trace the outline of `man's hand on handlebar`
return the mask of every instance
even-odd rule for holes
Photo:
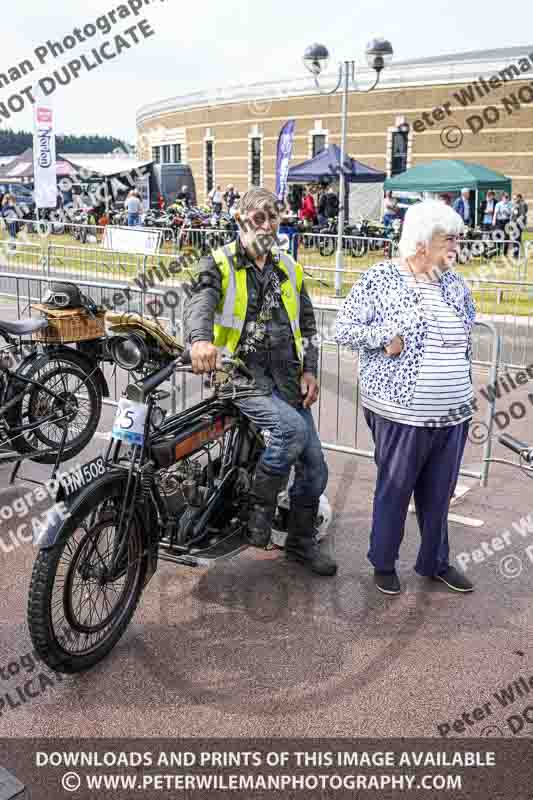
[[[192,368],[195,374],[200,374],[216,370],[217,366],[218,349],[215,345],[208,341],[198,341],[193,344],[190,351]]]

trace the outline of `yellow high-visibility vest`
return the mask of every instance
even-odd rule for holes
[[[222,275],[222,295],[215,312],[214,343],[225,355],[234,355],[239,344],[246,316],[248,302],[247,279],[247,269],[235,269],[236,241],[216,250],[212,254]],[[303,343],[299,324],[300,312],[300,294],[303,281],[303,269],[290,255],[282,253],[279,260],[279,266],[289,279],[282,284],[282,300],[289,319],[299,361],[303,365]]]

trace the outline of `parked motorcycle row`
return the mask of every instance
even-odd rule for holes
[[[230,242],[236,235],[237,227],[233,216],[227,212],[215,213],[207,206],[189,207],[179,200],[164,209],[150,209],[141,216],[141,226],[162,231],[163,241],[174,245],[178,250],[193,248],[202,255],[207,255],[210,251]],[[41,210],[38,219],[27,213],[20,222],[28,233],[37,233],[43,230],[54,235],[68,234],[83,244],[97,244],[99,231],[104,225],[126,226],[128,222],[127,212],[123,209],[82,208],[65,212]],[[401,235],[402,222],[398,219],[387,225],[361,216],[354,224],[344,225],[343,244],[343,255],[359,258],[373,252],[382,252],[386,259],[394,254]],[[298,236],[303,248],[317,250],[323,258],[332,256],[337,248],[338,217],[330,218],[326,225],[315,225],[310,228],[295,216],[287,222]],[[490,259],[499,255],[502,247],[491,235],[480,228],[467,228],[462,238],[458,253],[458,263],[466,264],[474,258]]]
[[[356,224],[344,226],[343,241],[343,250],[345,254],[357,258],[361,257],[372,251],[383,251],[386,258],[393,254],[393,245],[399,241],[401,229],[401,222],[395,221],[389,226],[361,217]],[[331,256],[337,248],[338,218],[329,219],[327,226],[315,226],[310,229],[303,229],[307,235],[302,237],[303,247],[317,249],[323,257]]]

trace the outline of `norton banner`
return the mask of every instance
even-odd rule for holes
[[[34,169],[34,197],[37,208],[56,208],[57,194],[56,161],[54,123],[53,107],[49,101],[37,95],[34,110],[34,135],[33,139]]]

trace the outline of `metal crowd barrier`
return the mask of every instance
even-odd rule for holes
[[[361,422],[362,412],[357,375],[357,353],[339,347],[333,339],[334,322],[339,306],[314,303],[321,341],[319,369],[322,386],[318,404],[313,408],[324,449],[369,459],[373,458],[373,452],[361,442]],[[95,301],[128,311],[145,312],[155,308],[150,305],[160,301],[162,307],[156,306],[157,312],[166,307],[166,314],[153,314],[174,335],[181,336],[183,329],[183,302],[167,305],[169,287],[155,288],[145,291],[129,282],[119,283],[84,279],[78,282],[82,291],[92,296]],[[41,301],[48,285],[48,279],[43,276],[0,272],[0,297],[12,298],[16,303],[18,317],[31,312],[30,304]],[[474,365],[487,373],[487,383],[496,383],[500,360],[500,338],[496,326],[490,322],[476,322]],[[204,395],[204,385],[201,377],[182,374],[179,383],[172,381],[170,409],[173,413],[186,408],[189,403],[198,401]],[[461,475],[476,478],[484,487],[488,481],[492,441],[491,437],[496,409],[496,397],[487,403],[484,419],[489,434],[484,446],[483,459],[479,470],[462,468]],[[129,374],[112,365],[105,364],[103,369],[113,394],[107,403],[115,406],[130,378]],[[183,293],[176,293],[176,298],[183,298]],[[331,413],[332,403],[336,414]]]
[[[178,253],[149,256],[142,253],[126,253],[92,246],[74,247],[47,242],[44,246],[33,243],[17,243],[14,250],[5,241],[0,243],[0,266],[12,274],[30,274],[52,278],[88,282],[94,281],[109,285],[117,282],[129,284],[135,291],[140,290],[141,310],[147,309],[145,293],[160,289],[167,305],[176,304],[173,293],[187,275],[187,269],[195,263],[200,249],[184,248]],[[502,278],[499,264],[491,263],[473,275],[465,271],[465,277],[471,286],[480,319],[494,323],[502,337],[502,362],[511,368],[524,368],[533,362],[533,324],[529,312],[533,299],[533,283]],[[308,263],[306,255],[310,248],[297,255],[305,271],[307,287],[314,302],[338,307],[343,299],[335,297],[335,270],[334,257],[324,257],[321,264],[312,263],[321,259],[311,255]],[[381,259],[372,252],[372,257],[366,259],[350,257],[345,259],[343,276],[345,295],[367,267]],[[353,240],[361,241],[361,237],[345,237],[353,248]],[[383,245],[387,240],[376,240],[377,244]],[[156,301],[154,296],[151,301],[153,307]]]
[[[318,328],[322,333],[322,344],[319,361],[319,376],[321,388],[316,411],[317,424],[323,449],[373,460],[374,454],[364,418],[357,376],[358,366],[358,354],[346,348],[340,348],[332,337],[338,308],[314,303]],[[474,332],[474,351],[473,364],[476,374],[483,376],[483,382],[490,385],[497,381],[500,355],[500,337],[495,326],[489,322],[476,322]],[[496,409],[496,397],[487,402],[483,415],[487,438],[483,446],[483,454],[479,469],[462,467],[460,474],[464,477],[476,478],[482,486],[487,486],[492,448],[492,434]],[[335,410],[333,414],[332,403]]]
[[[222,246],[228,244],[236,238],[236,233],[232,229],[196,227],[189,226],[183,227],[178,231],[177,244],[177,248],[181,251],[188,248],[196,250],[201,255],[206,255],[212,250]]]

